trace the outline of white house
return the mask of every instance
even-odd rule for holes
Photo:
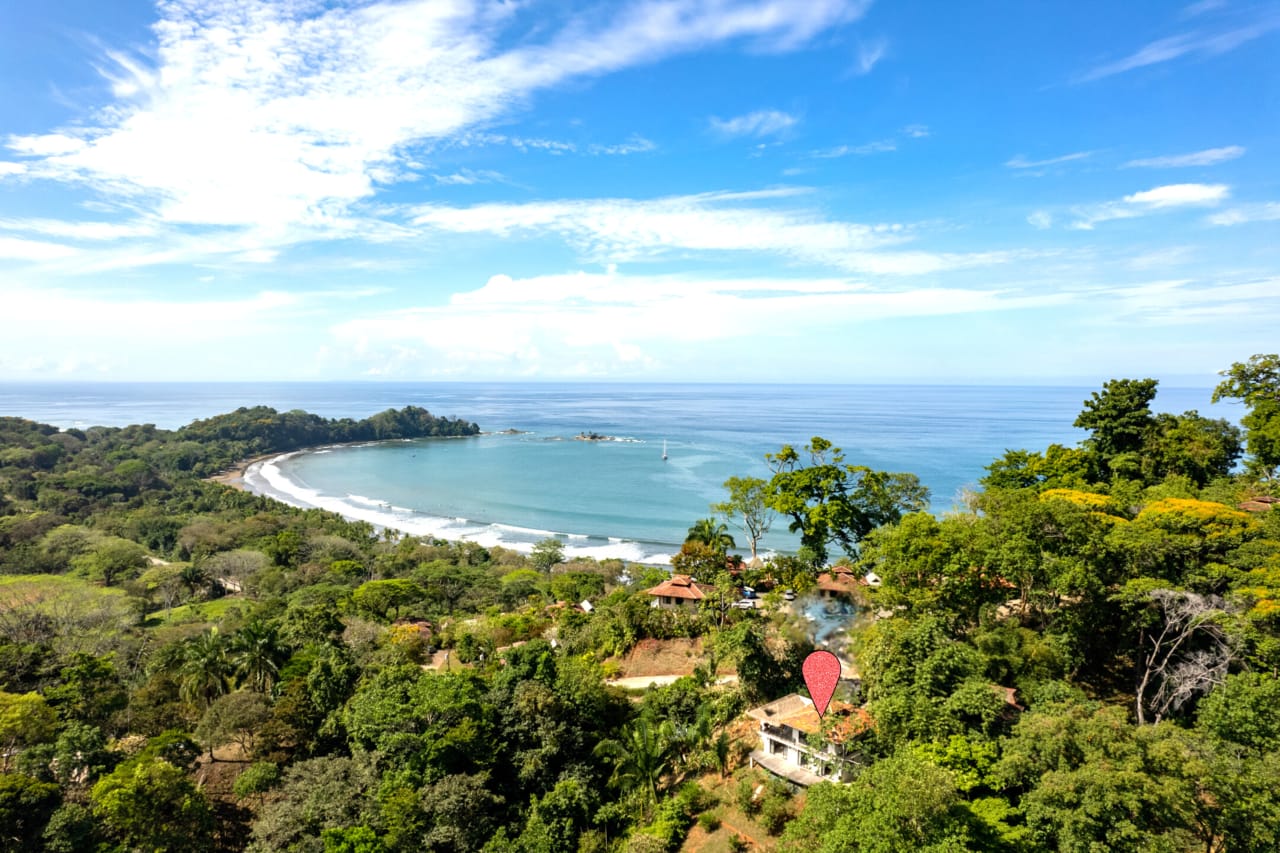
[[[823,723],[810,698],[797,694],[791,694],[766,705],[747,711],[748,715],[760,723],[761,747],[750,754],[751,766],[759,766],[792,783],[806,787],[821,781],[847,781],[862,759],[854,742],[872,727],[872,720],[865,710],[846,703],[833,701],[825,711],[828,722],[825,733]]]

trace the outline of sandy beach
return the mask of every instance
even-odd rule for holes
[[[518,539],[512,537],[512,533],[521,529],[509,525],[470,521],[466,519],[430,516],[410,509],[351,495],[344,498],[324,494],[292,482],[280,469],[277,463],[299,455],[332,449],[340,445],[326,445],[294,451],[261,455],[239,461],[229,469],[207,478],[206,482],[212,482],[276,500],[301,509],[317,508],[333,512],[350,521],[369,523],[378,531],[390,530],[401,534],[430,537],[451,541],[471,541],[487,547],[497,546],[524,553],[530,552],[537,540],[556,535],[550,531],[524,531],[526,535]],[[669,565],[670,553],[637,553],[634,546],[621,539],[610,539],[606,542],[587,542],[588,537],[565,534],[566,557],[621,558],[629,562],[662,566]]]
[[[205,482],[212,482],[233,487],[240,490],[258,493],[244,481],[249,472],[250,468],[282,455],[276,453],[257,456],[236,462],[231,468],[209,477],[205,478]]]

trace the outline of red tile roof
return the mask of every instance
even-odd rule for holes
[[[670,597],[691,600],[703,600],[713,588],[695,582],[692,578],[686,575],[675,575],[657,586],[646,591],[649,595]]]
[[[817,577],[816,584],[818,589],[825,591],[840,593],[851,593],[860,586],[867,586],[868,584],[865,578],[855,576],[852,570],[846,566],[833,566],[829,572],[820,573]]]

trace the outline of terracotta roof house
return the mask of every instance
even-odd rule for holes
[[[819,573],[816,580],[816,587],[820,596],[826,599],[847,598],[853,598],[857,589],[869,585],[866,579],[856,575],[851,567],[843,565],[831,566],[828,572]]]
[[[821,781],[846,781],[851,777],[853,768],[861,762],[861,755],[856,747],[856,740],[873,727],[873,721],[864,709],[843,702],[833,701],[827,708],[826,717],[829,722],[821,746],[812,745],[810,736],[823,733],[823,722],[810,699],[799,694],[792,694],[746,712],[760,723],[761,747],[750,754],[751,766],[760,766],[783,779],[797,785],[806,787]]]
[[[653,599],[652,606],[673,609],[694,608],[713,591],[712,587],[700,584],[687,575],[675,575],[660,584],[646,591]]]

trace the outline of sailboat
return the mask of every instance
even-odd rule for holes
[[[667,461],[668,457],[667,452],[667,443],[665,439],[664,440],[662,458],[663,461]]]

